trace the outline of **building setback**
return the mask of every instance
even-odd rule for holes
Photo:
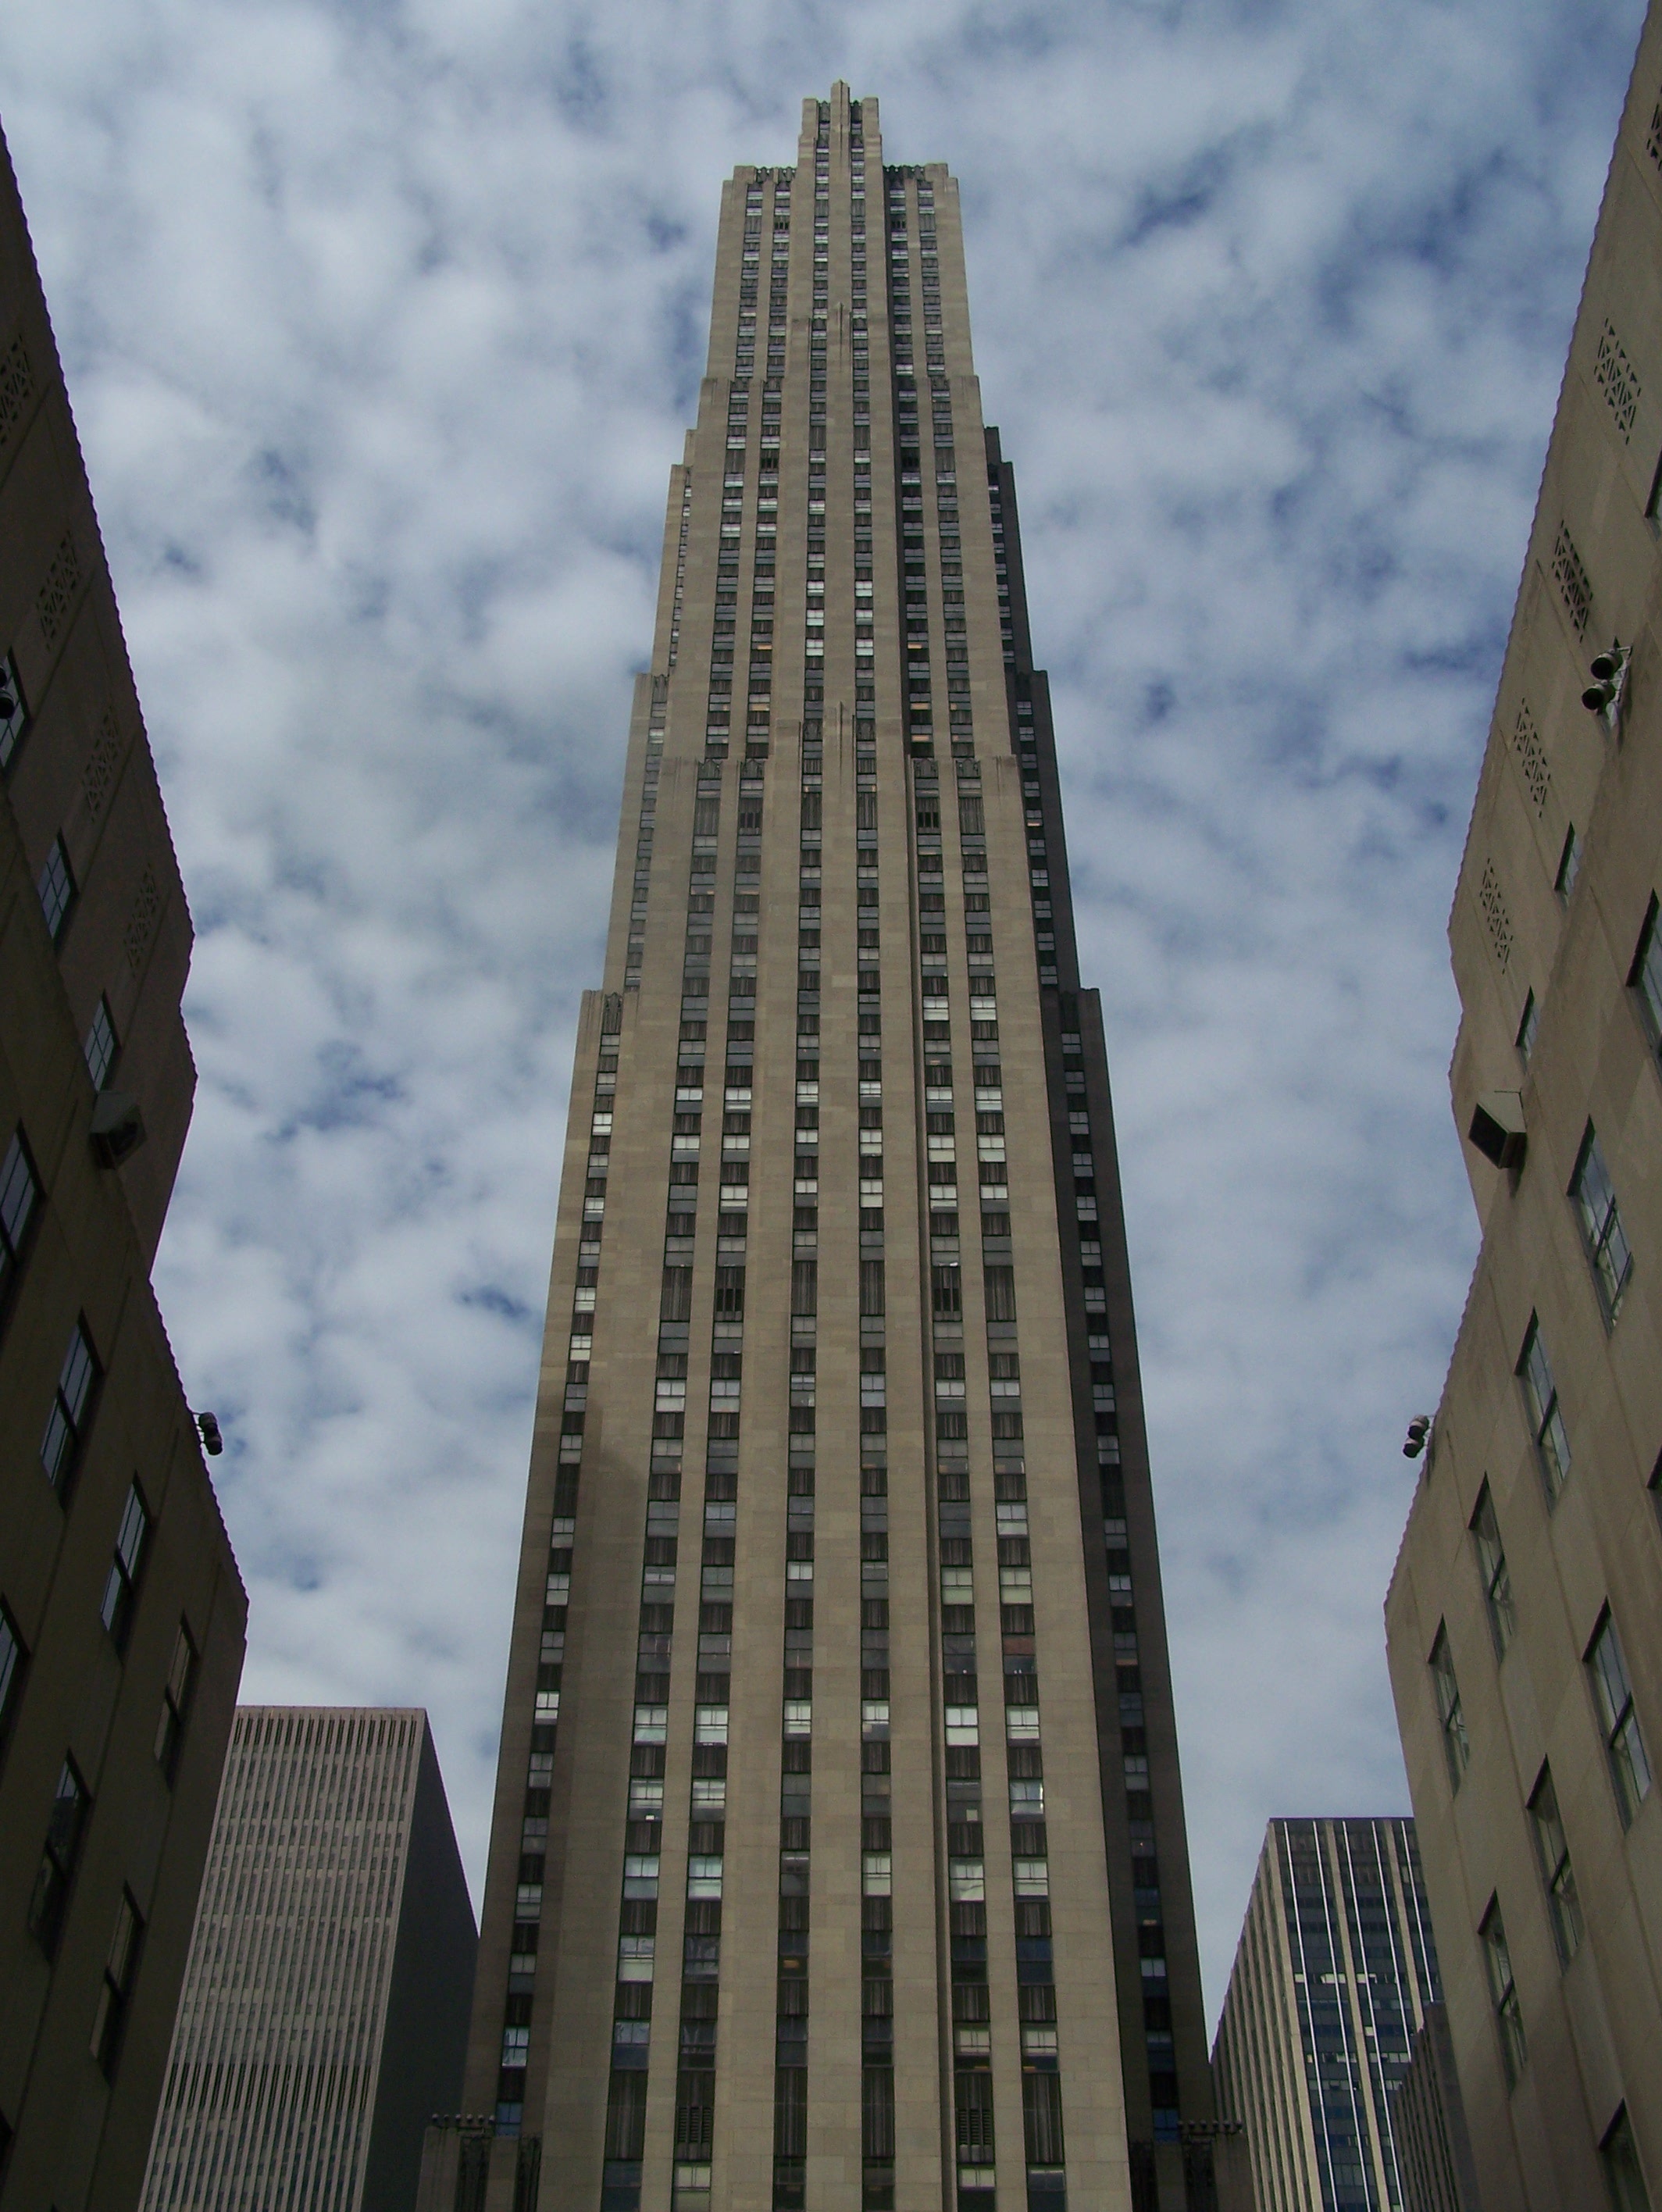
[[[1393,2094],[1410,2066],[1411,2041],[1438,1998],[1437,1966],[1411,1821],[1398,1819],[1271,1820],[1266,1835],[1217,2031],[1212,2062],[1220,2112],[1246,2127],[1258,2212],[1386,2212],[1404,2203]]]
[[[807,101],[795,168],[740,168],[724,190],[708,371],[669,502],[652,669],[635,693],[605,974],[581,1018],[518,1586],[465,2103],[491,2120],[490,2204],[522,2203],[538,2155],[543,2212],[1154,2207],[1208,2201],[1211,2111],[1172,1701],[1101,1010],[1078,983],[1046,686],[1031,659],[1010,470],[982,418],[971,349],[956,186],[943,166],[885,167],[875,100]]]
[[[246,1601],[151,1288],[150,1271],[191,1115],[195,1076],[179,1011],[192,933],[45,302],[10,165],[0,152],[0,2203],[19,2208],[128,2212],[140,2185],[242,1661]]]
[[[236,1718],[144,2189],[143,2212],[194,2212],[223,2205],[258,2206],[262,2212],[408,2212],[415,2199],[424,2127],[434,2109],[453,2106],[460,2088],[476,1948],[474,1922],[427,1717],[418,1710],[247,1707]]]
[[[1658,634],[1659,455],[1662,455],[1662,21],[1650,9],[1593,242],[1448,930],[1463,1017],[1451,1069],[1452,1099],[1482,1228],[1481,1252],[1386,1605],[1392,1680],[1444,1973],[1449,2028],[1484,2201],[1517,2208],[1662,2202],[1662,1817],[1652,1765],[1662,1751],[1662,650]]]

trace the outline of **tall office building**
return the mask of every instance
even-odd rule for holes
[[[247,1707],[238,1710],[142,2202],[144,2212],[197,2212],[228,2204],[267,2212],[410,2212],[428,2116],[459,2096],[476,1950],[474,1921],[427,1716],[420,1710]]]
[[[1436,1960],[1411,1821],[1398,1819],[1273,1820],[1268,1828],[1217,2031],[1213,2062],[1219,2111],[1245,2126],[1258,2212],[1394,2212],[1404,2203],[1395,2093],[1409,2071],[1412,2041],[1439,1996]]]
[[[495,2121],[490,2203],[525,2203],[535,2138],[545,2212],[670,2212],[1172,2206],[1210,2162],[1210,2100],[1156,1551],[1100,1006],[1078,984],[1046,686],[1031,660],[1010,471],[980,417],[955,183],[943,167],[884,167],[876,104],[808,101],[795,168],[740,168],[724,191],[708,372],[670,496],[652,665],[635,695],[605,977],[581,1018],[517,1595],[466,2100]]]
[[[246,1602],[151,1288],[150,1272],[190,1116],[195,1078],[180,1014],[191,930],[55,346],[11,167],[0,149],[0,2203],[124,2212],[137,2197],[241,1666]]]
[[[1463,1014],[1451,1072],[1453,1105],[1482,1226],[1481,1252],[1386,1603],[1390,1665],[1479,2184],[1491,2204],[1524,2206],[1662,2203],[1662,1812],[1652,1767],[1662,1753],[1662,694],[1657,618],[1662,508],[1662,20],[1652,7],[1617,139],[1557,410],[1448,932]]]

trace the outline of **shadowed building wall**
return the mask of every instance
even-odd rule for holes
[[[149,1279],[191,1113],[195,1076],[180,1013],[192,933],[55,345],[10,166],[0,152],[0,2203],[70,2212],[132,2206],[143,2172],[243,1656],[246,1599]]]

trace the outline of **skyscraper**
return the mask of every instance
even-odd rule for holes
[[[180,1011],[192,930],[39,276],[9,161],[0,147],[0,2197],[9,2206],[127,2212],[139,2188],[242,1662],[246,1602],[149,1276],[191,1115],[195,1076]]]
[[[604,989],[585,1000],[579,1032],[509,1669],[465,2102],[495,2117],[490,2203],[525,2202],[528,2140],[540,2137],[543,2212],[659,2212],[1172,2206],[1210,2162],[1210,2105],[1179,1771],[1101,1010],[1078,985],[1047,689],[1030,655],[1011,471],[983,421],[971,352],[956,188],[943,167],[884,167],[876,101],[808,101],[795,168],[740,168],[724,191],[707,377],[670,496],[652,663],[635,696]]]
[[[1496,2205],[1662,2204],[1662,1803],[1652,1776],[1662,1747],[1662,1304],[1653,1286],[1662,1256],[1662,786],[1656,616],[1662,504],[1662,15],[1651,7],[1617,138],[1558,404],[1448,931],[1463,1014],[1450,1072],[1453,1103],[1482,1229],[1482,1247],[1386,1605],[1392,1686],[1446,1979],[1449,2029],[1484,2200]]]
[[[476,1948],[474,1922],[431,1733],[421,1710],[252,1707],[238,1710],[142,2201],[144,2212],[184,2212],[226,2204],[259,2206],[263,2212],[410,2212],[428,2114],[458,2097]]]
[[[1404,2203],[1396,2094],[1409,2071],[1413,2040],[1439,1996],[1437,1966],[1411,1821],[1398,1819],[1273,1820],[1269,1825],[1217,2031],[1213,2064],[1220,2111],[1245,2125],[1259,2212],[1389,2212]]]

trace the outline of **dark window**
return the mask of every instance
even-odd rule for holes
[[[195,1645],[185,1624],[181,1620],[166,1683],[155,1746],[155,1756],[170,1785],[174,1778],[197,1672],[197,1658]]]
[[[1600,2146],[1599,2160],[1613,2212],[1651,2212],[1651,2201],[1643,2177],[1634,2133],[1624,2105],[1620,2106]]]
[[[1555,881],[1555,890],[1562,899],[1568,902],[1573,893],[1580,872],[1581,858],[1581,846],[1574,824],[1568,829]]]
[[[1659,931],[1659,901],[1653,894],[1629,977],[1629,987],[1635,991],[1653,1049],[1662,1050],[1662,931]]]
[[[49,1955],[56,1950],[90,1807],[90,1798],[72,1760],[66,1758],[61,1771],[48,1823],[46,1838],[29,1909],[31,1931]]]
[[[78,1320],[69,1343],[40,1447],[40,1458],[45,1474],[56,1488],[64,1489],[72,1475],[91,1413],[99,1370],[83,1318]]]
[[[1624,1824],[1630,1823],[1651,1785],[1651,1771],[1634,1705],[1632,1692],[1613,1618],[1606,1606],[1586,1655],[1613,1781]]]
[[[1632,1271],[1632,1255],[1619,1215],[1616,1194],[1592,1122],[1587,1123],[1570,1192],[1580,1223],[1602,1308],[1607,1322],[1614,1322]]]
[[[1522,1060],[1526,1066],[1533,1051],[1539,1024],[1539,1007],[1532,989],[1527,994],[1515,1037],[1516,1046]]]
[[[4,1297],[24,1255],[27,1237],[39,1203],[41,1190],[21,1127],[14,1133],[0,1168],[0,1298]]]
[[[117,1539],[101,1608],[102,1620],[119,1650],[124,1650],[136,1600],[138,1583],[149,1532],[150,1518],[140,1486],[136,1480],[130,1486]]]
[[[37,884],[45,923],[54,945],[62,941],[76,899],[76,887],[62,835],[55,838]]]
[[[107,1001],[101,996],[83,1045],[84,1055],[95,1090],[102,1091],[112,1075],[118,1051],[118,1042]]]
[[[1059,2166],[1064,2162],[1063,2120],[1060,2079],[1057,2074],[1028,2071],[1022,2075],[1023,2108],[1028,2163],[1035,2166]]]
[[[1482,1486],[1470,1526],[1474,1540],[1490,1625],[1498,1656],[1503,1656],[1515,1632],[1515,1613],[1508,1571],[1488,1480]]]
[[[1523,1388],[1532,1435],[1550,1498],[1556,1498],[1570,1470],[1570,1452],[1553,1376],[1536,1316],[1532,1315],[1517,1371]]]
[[[1458,1791],[1470,1761],[1469,1741],[1446,1626],[1440,1625],[1429,1660],[1446,1758],[1452,1789]]]
[[[27,1653],[16,1624],[8,1608],[0,1601],[0,1759],[3,1759],[4,1751],[12,1723],[21,1703],[27,1665]]]
[[[1567,1840],[1549,1767],[1544,1765],[1527,1806],[1561,1962],[1567,1964],[1579,1948],[1584,1925]]]
[[[0,773],[8,769],[27,724],[27,710],[12,656],[9,653],[0,659]]]
[[[1526,2045],[1506,1934],[1497,1899],[1492,1898],[1479,1929],[1494,2013],[1508,2087],[1515,2087],[1526,2060]]]
[[[124,1890],[106,1962],[96,2010],[91,2042],[91,2051],[107,2077],[112,2077],[120,2047],[123,2029],[136,1973],[144,1925],[132,1897]]]
[[[989,1321],[1009,1322],[1016,1319],[1016,1297],[1013,1269],[1007,1267],[988,1267],[985,1272],[986,1302],[986,1317]]]

